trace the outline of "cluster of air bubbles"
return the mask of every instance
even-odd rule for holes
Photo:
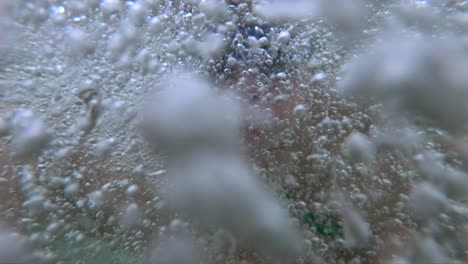
[[[468,118],[467,36],[468,1],[458,0],[403,0],[399,1],[339,0],[11,0],[0,1],[0,263],[322,263],[464,263],[468,261],[468,172],[468,145],[466,137]]]
[[[9,126],[12,131],[11,148],[13,155],[19,158],[26,158],[39,153],[52,139],[52,134],[42,119],[35,113],[31,110],[27,109],[21,109],[11,117],[10,124],[3,123],[5,133],[8,129]]]
[[[217,95],[209,85],[197,79],[186,79],[182,81],[179,78],[171,82],[157,94],[156,101],[150,101],[151,106],[147,109],[145,115],[151,118],[144,120],[150,135],[170,156],[168,162],[170,184],[173,188],[165,186],[161,191],[175,209],[188,215],[204,229],[225,230],[235,239],[237,245],[241,247],[247,245],[260,250],[268,256],[287,258],[297,255],[299,251],[299,239],[288,219],[287,215],[256,179],[243,159],[237,145],[241,143],[235,131],[239,129],[241,112],[237,103],[223,95]]]

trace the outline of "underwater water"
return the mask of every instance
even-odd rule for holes
[[[21,263],[159,263],[163,264],[230,263],[350,263],[437,264],[468,263],[468,51],[468,2],[457,0],[25,0],[0,0],[0,264]]]

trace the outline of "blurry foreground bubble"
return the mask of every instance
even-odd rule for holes
[[[121,1],[117,0],[103,0],[101,3],[100,7],[104,15],[108,16],[121,10]]]
[[[288,20],[295,20],[307,18],[314,18],[319,16],[320,9],[320,5],[318,2],[299,0],[294,1],[277,1],[273,2],[269,1],[263,1],[256,5],[254,11],[260,15],[272,20],[277,20],[281,21]]]
[[[239,149],[240,137],[235,131],[240,129],[241,112],[237,103],[226,95],[220,96],[207,84],[195,79],[180,79],[173,82],[155,96],[158,103],[146,110],[146,125],[152,128],[150,137],[163,144],[164,149],[169,152],[168,176],[172,183],[173,188],[161,190],[174,208],[191,216],[195,222],[208,229],[222,228],[230,232],[240,245],[247,245],[257,249],[269,256],[275,256],[286,259],[299,254],[300,244],[296,231],[289,222],[287,213],[257,180],[242,157]]]
[[[211,263],[209,262],[199,262],[203,260],[202,248],[192,238],[183,236],[177,236],[175,237],[167,238],[161,242],[159,246],[155,250],[152,254],[148,263],[167,264],[183,264],[206,263]]]
[[[215,148],[228,149],[231,147],[235,148],[238,143],[238,130],[240,126],[241,116],[241,110],[233,98],[218,95],[216,91],[210,87],[208,83],[197,78],[190,79],[189,76],[182,76],[169,81],[166,87],[154,94],[144,110],[142,117],[141,125],[145,136],[168,152],[179,151],[183,154],[199,147],[196,146],[204,147],[209,146]]]
[[[65,49],[70,52],[71,56],[78,56],[76,57],[88,55],[94,51],[94,45],[95,47],[94,41],[91,36],[84,31],[80,29],[73,29],[68,32],[67,36],[67,40],[66,44]]]
[[[52,140],[52,136],[51,132],[40,118],[32,110],[19,110],[11,120],[11,126],[13,127],[14,135],[11,145],[12,151],[15,157],[22,158],[27,158],[40,153],[47,144]]]
[[[349,41],[361,35],[361,31],[365,28],[366,18],[368,15],[368,10],[366,10],[366,2],[361,0],[354,1],[338,0],[321,0],[317,1],[297,0],[285,1],[287,0],[279,0],[277,1],[259,1],[254,8],[254,12],[268,20],[273,22],[296,21],[301,21],[301,23],[307,23],[304,21],[314,21],[323,19],[331,25],[336,30],[338,37],[344,37],[344,40]]]
[[[354,209],[346,207],[343,212],[344,220],[343,218],[344,223],[343,230],[347,245],[351,248],[364,248],[368,246],[371,238],[372,232],[369,225],[359,213]]]
[[[0,263],[7,263],[24,264],[28,263],[27,253],[26,242],[25,238],[18,234],[14,233],[10,233],[6,230],[0,230]]]
[[[375,148],[372,142],[368,139],[366,135],[358,132],[353,132],[348,138],[344,145],[344,154],[351,160],[357,162],[369,162],[374,158],[375,154]]]
[[[426,221],[437,215],[442,211],[447,204],[448,200],[442,193],[433,186],[427,183],[421,183],[414,186],[410,194],[410,204],[413,212],[416,219],[423,221]]]
[[[463,71],[468,65],[468,56],[457,39],[450,38],[438,40],[424,39],[403,39],[390,36],[385,43],[376,46],[375,50],[353,60],[345,66],[343,79],[339,82],[339,87],[345,94],[373,96],[379,99],[391,110],[398,112],[408,111],[413,117],[422,116],[439,127],[453,133],[460,133],[466,130],[468,119],[468,107],[465,102],[468,97],[468,76]]]
[[[231,233],[239,245],[249,246],[257,249],[269,256],[276,256],[280,258],[294,256],[299,253],[299,238],[297,232],[289,222],[288,214],[254,177],[244,161],[236,155],[225,153],[198,151],[192,156],[184,159],[171,161],[171,165],[168,176],[172,178],[175,188],[167,190],[167,198],[175,208],[192,216],[194,220],[207,229],[222,228]]]

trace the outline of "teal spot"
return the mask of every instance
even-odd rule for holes
[[[334,216],[330,215],[325,215],[327,216],[323,220],[319,222],[316,216],[311,212],[309,212],[304,215],[303,220],[304,224],[310,227],[315,227],[316,232],[322,235],[327,236],[333,239],[342,235],[343,234],[342,227],[337,221]]]
[[[310,227],[313,225],[316,219],[315,215],[311,212],[307,212],[309,213],[305,214],[303,218],[304,224],[308,225]]]

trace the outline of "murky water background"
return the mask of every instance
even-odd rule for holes
[[[309,0],[136,0],[2,0],[0,8],[0,263],[409,263],[464,263],[468,261],[468,150],[466,138],[468,115],[468,23],[467,2],[459,0]]]

